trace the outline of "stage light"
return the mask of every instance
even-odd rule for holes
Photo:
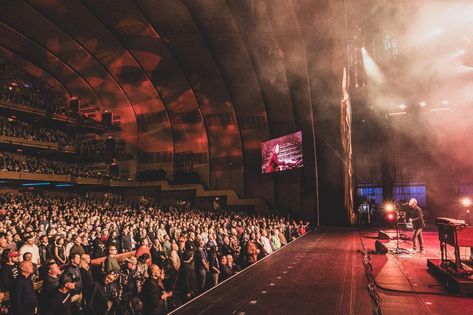
[[[425,101],[421,101],[419,104],[421,107],[425,107],[427,104]]]
[[[371,80],[372,78],[375,83],[379,84],[383,83],[384,79],[384,76],[381,70],[374,60],[371,57],[365,47],[361,47],[361,51],[364,67],[367,75]]]
[[[388,212],[394,212],[395,210],[395,205],[392,203],[386,203],[384,206],[385,211]]]
[[[442,105],[448,105],[449,103],[449,101],[447,99],[443,99],[445,100],[442,100],[441,104],[442,102]]]
[[[439,26],[433,29],[428,32],[427,37],[428,39],[432,39],[439,36],[443,34],[443,28]]]
[[[461,199],[461,204],[465,207],[470,207],[472,205],[472,201],[469,197],[465,197]]]
[[[393,221],[395,218],[395,217],[394,213],[390,212],[391,213],[388,213],[386,217],[389,221]]]
[[[401,104],[400,103],[399,108],[403,110],[406,109],[407,106],[405,104]]]

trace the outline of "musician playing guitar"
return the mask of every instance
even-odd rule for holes
[[[413,250],[415,253],[417,248],[416,245],[417,239],[419,240],[420,252],[423,253],[424,251],[424,242],[422,232],[422,230],[425,226],[422,209],[417,205],[417,201],[415,198],[411,198],[408,204],[411,209],[412,207],[412,222],[414,230],[412,237],[413,243]]]

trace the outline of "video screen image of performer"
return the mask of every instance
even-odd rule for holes
[[[302,146],[302,136],[300,131],[286,136],[267,141],[262,144],[262,172],[267,173],[292,169],[304,166],[303,165]]]

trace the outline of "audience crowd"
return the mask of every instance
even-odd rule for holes
[[[73,145],[75,141],[73,137],[57,129],[53,130],[43,128],[35,127],[25,122],[20,121],[8,118],[0,117],[0,136],[4,136],[20,138],[28,140],[42,141],[43,142],[57,143],[63,146],[66,145]]]
[[[0,58],[0,99],[31,106],[37,108],[46,110],[52,113],[66,113],[67,109],[67,100],[63,92],[61,92],[55,89],[43,80],[33,75],[14,64]]]
[[[101,171],[93,170],[75,163],[72,163],[60,161],[54,161],[39,157],[31,156],[18,153],[0,152],[0,171],[23,172],[62,175],[69,175],[77,177],[98,178],[103,178],[108,179],[113,178],[108,171]]]
[[[83,155],[91,157],[100,156],[105,156],[110,154],[106,151],[105,141],[92,140],[94,141],[89,141],[81,142],[77,144],[77,152]]]
[[[211,287],[216,285],[285,245],[306,232],[307,224],[281,217],[254,215],[225,211],[205,211],[185,206],[162,208],[155,202],[146,200],[133,202],[120,200],[103,200],[74,196],[61,197],[26,194],[1,194],[0,199],[0,251],[2,262],[0,272],[0,290],[10,293],[10,305],[3,305],[3,312],[9,311],[13,314],[117,314],[163,314]],[[92,264],[91,259],[105,257],[102,263]],[[33,285],[41,283],[40,290],[35,292]],[[121,261],[119,253],[125,253],[126,259]]]

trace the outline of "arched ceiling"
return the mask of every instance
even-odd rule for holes
[[[272,178],[260,175],[260,141],[302,129],[307,129],[311,104],[310,81],[308,49],[305,15],[311,19],[318,14],[307,14],[308,10],[318,10],[311,1],[274,0],[254,1],[198,0],[99,0],[9,0],[0,2],[0,48],[15,60],[26,60],[44,73],[48,80],[56,80],[70,95],[80,96],[81,102],[110,110],[120,116],[126,142],[138,153],[139,169],[165,169],[168,173],[180,170],[197,171],[207,186],[216,189],[232,188],[242,195],[250,197],[271,196],[275,193]]]

